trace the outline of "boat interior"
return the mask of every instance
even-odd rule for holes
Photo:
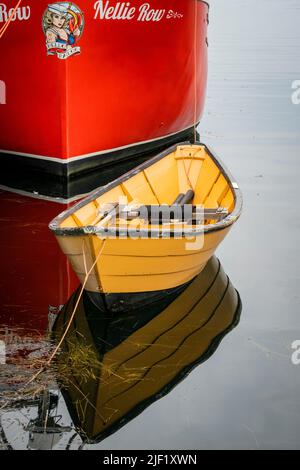
[[[142,165],[138,170],[120,179],[117,185],[93,199],[87,199],[86,204],[76,210],[70,215],[61,221],[60,228],[82,227],[87,226],[105,227],[113,225],[118,226],[126,225],[136,222],[139,226],[160,225],[168,222],[174,224],[178,223],[178,207],[191,206],[193,215],[197,207],[201,207],[203,216],[201,222],[205,225],[217,222],[232,212],[235,206],[235,195],[231,185],[204,145],[185,145],[177,146],[175,151],[164,156],[156,162]],[[140,210],[141,206],[149,212],[149,208],[166,207],[173,208],[177,215],[166,221],[160,213],[158,217],[156,212],[155,221]],[[194,217],[190,217],[185,223],[191,225],[195,224]]]

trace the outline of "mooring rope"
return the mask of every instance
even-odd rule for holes
[[[193,121],[194,141],[194,145],[197,140],[197,111],[198,89],[198,59],[197,55],[198,51],[197,44],[198,20],[198,0],[194,0],[194,30],[193,51],[194,73],[194,102]],[[185,173],[189,186],[193,191],[193,187],[190,178],[190,173],[192,165],[196,152],[194,152],[191,159],[187,170],[183,159],[183,164]]]
[[[198,51],[197,48],[197,42],[198,20],[198,2],[199,1],[195,0],[194,5],[195,3],[194,14],[194,44],[193,48],[194,54],[194,143],[196,142],[197,138],[196,139],[197,133],[197,109],[198,87],[198,59],[197,55]]]

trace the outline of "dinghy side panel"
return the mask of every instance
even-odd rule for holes
[[[94,284],[94,288],[89,289],[92,293],[101,290],[106,293],[158,291],[179,286],[189,281],[199,274],[227,234],[231,227],[206,234],[203,244],[195,245],[196,236],[190,240],[184,239],[132,239],[128,238],[122,239],[108,239],[102,240],[95,235],[89,235],[93,244],[93,259],[98,258],[95,270],[95,274],[99,281],[97,285]],[[189,241],[191,249],[187,249]],[[79,261],[79,267],[83,262]]]
[[[98,213],[96,204],[95,205],[94,201],[91,202],[75,212],[73,217],[79,227],[80,226],[95,225],[97,222],[99,218],[99,214]]]
[[[217,201],[217,207],[221,206],[221,202],[226,194],[228,190],[229,186],[227,181],[224,176],[220,174],[217,180],[212,187],[208,197],[210,199]],[[205,207],[213,207],[215,206],[210,206],[206,204],[205,200],[204,203]]]
[[[221,202],[221,206],[227,208],[230,213],[233,210],[235,202],[233,193],[232,192],[229,188],[226,194]]]
[[[98,273],[98,268],[96,265],[88,277],[87,282],[86,280],[87,274],[91,269],[95,261],[94,253],[90,245],[90,240],[85,236],[77,237],[57,237],[58,242],[63,252],[67,256],[74,271],[82,284],[85,282],[85,288],[90,291],[99,292],[100,284]]]
[[[195,192],[194,204],[203,204],[205,200],[209,194],[213,186],[217,180],[220,174],[220,170],[212,160],[208,156],[204,161],[199,174],[196,185]]]
[[[125,194],[120,184],[100,196],[95,200],[96,202],[98,207],[102,205],[103,204],[108,204],[113,203],[118,201],[120,197],[124,197],[126,195]]]
[[[179,193],[178,174],[177,166],[176,162],[174,158],[174,154],[172,153],[144,170],[146,177],[158,200],[159,204],[172,204],[174,200],[175,200]]]
[[[151,204],[155,205],[158,204],[158,200],[155,194],[144,173],[145,172],[140,172],[129,179],[122,184],[122,188],[124,192],[128,199],[128,202],[131,202],[133,200],[142,204],[151,205]]]

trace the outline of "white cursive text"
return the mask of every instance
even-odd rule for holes
[[[31,6],[22,6],[17,9],[11,20],[13,21],[18,20],[22,21],[23,20],[28,20],[30,17],[31,12],[30,7]],[[7,7],[4,3],[0,3],[0,23],[3,22],[7,22],[14,11],[14,8],[7,9]]]

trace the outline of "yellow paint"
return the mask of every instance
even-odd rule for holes
[[[143,204],[158,204],[158,201],[154,193],[149,185],[143,171],[139,173],[123,183],[122,184],[122,188],[125,194],[128,198],[129,202],[133,200],[138,201]]]
[[[194,204],[203,204],[205,201],[217,179],[220,173],[220,171],[212,160],[208,156],[204,161],[201,167],[198,177],[195,189],[195,193]]]
[[[229,188],[224,198],[221,202],[221,206],[224,207],[228,208],[229,212],[230,212],[233,210],[234,206],[234,198],[231,190]]]
[[[102,204],[107,204],[117,202],[119,198],[125,196],[124,191],[123,191],[121,186],[120,185],[116,187],[103,194],[95,200],[97,204],[98,208]]]
[[[191,239],[160,238],[152,239],[113,238],[105,235],[58,236],[61,247],[69,258],[75,271],[82,283],[86,272],[98,257],[88,290],[110,293],[119,292],[139,292],[168,289],[185,283],[200,273],[230,229],[229,227],[216,231],[208,231],[202,236],[203,246],[200,238],[194,235]],[[124,202],[124,198],[130,204],[136,203],[145,204],[172,204],[178,195],[193,188],[195,195],[193,203],[209,208],[225,207],[231,212],[235,205],[234,194],[227,180],[203,146],[199,145],[185,145],[145,169],[76,211],[61,223],[62,228],[90,225],[114,227],[110,217],[104,221],[99,214],[102,204]],[[140,219],[131,222],[117,219],[115,227],[136,226],[142,229],[149,229],[148,223]],[[161,232],[172,231],[176,226],[157,226]],[[84,258],[82,251],[82,240],[86,241],[84,245],[87,254]],[[205,220],[208,230],[210,224],[215,224],[216,220]]]
[[[171,154],[144,170],[145,175],[158,200],[159,204],[172,204],[178,195],[178,174],[177,165],[173,154]]]

